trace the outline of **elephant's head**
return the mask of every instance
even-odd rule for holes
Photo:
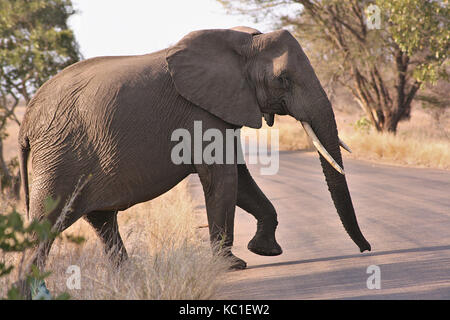
[[[318,149],[323,170],[335,207],[347,232],[362,251],[370,250],[370,246],[359,229],[343,169],[339,138],[333,111],[330,103],[307,57],[298,42],[288,31],[282,30],[264,34],[248,27],[238,27],[233,29],[205,30],[190,33],[168,50],[167,57],[168,67],[177,90],[183,97],[227,122],[238,126],[261,127],[263,114],[269,126],[273,123],[274,114],[289,115],[300,121]]]

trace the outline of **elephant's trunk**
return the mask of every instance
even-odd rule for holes
[[[341,173],[326,160],[324,156],[319,153],[322,167],[331,196],[342,223],[346,231],[362,252],[366,250],[371,250],[371,246],[362,234],[358,225],[350,194],[348,188],[345,175]],[[342,158],[340,150],[340,143],[333,111],[327,98],[321,98],[319,105],[311,106],[315,110],[308,113],[311,127],[320,142],[326,150],[331,158],[335,160],[338,167],[343,168]]]

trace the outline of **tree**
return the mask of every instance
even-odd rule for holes
[[[0,0],[0,186],[2,192],[11,187],[18,194],[18,175],[12,171],[16,170],[16,159],[8,163],[4,160],[3,151],[3,140],[7,137],[6,126],[10,120],[20,125],[20,121],[16,114],[16,109],[22,99],[28,105],[34,92],[53,75],[67,66],[79,60],[80,54],[73,32],[67,27],[67,21],[75,12],[72,6],[71,0]]]
[[[448,134],[449,128],[445,126],[445,120],[449,115],[447,110],[450,110],[450,97],[447,92],[450,92],[450,83],[442,80],[439,80],[434,86],[427,88],[418,93],[417,100],[422,103],[422,108],[428,113],[429,113],[435,122],[435,124],[440,130],[442,138],[443,137],[450,139],[450,135]]]
[[[299,40],[321,76],[326,82],[338,83],[349,90],[377,131],[387,131],[395,133],[399,121],[410,118],[411,104],[419,89],[426,83],[434,84],[438,79],[447,79],[446,67],[448,60],[450,33],[448,28],[450,15],[448,0],[439,1],[427,0],[399,0],[395,1],[381,0],[368,1],[364,0],[242,0],[238,1],[218,0],[231,12],[250,15],[257,19],[271,19],[276,27],[284,27],[290,29]]]

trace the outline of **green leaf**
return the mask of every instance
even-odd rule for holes
[[[85,242],[87,240],[84,237],[80,236],[75,236],[68,234],[64,236],[66,237],[66,239],[70,242],[77,244],[81,244]]]
[[[16,287],[13,287],[9,289],[7,293],[7,299],[10,300],[24,300],[24,299],[21,295],[19,291]]]
[[[54,211],[57,207],[60,201],[60,197],[59,196],[55,199],[54,199],[51,197],[47,197],[44,202],[44,209],[47,214],[48,214]]]
[[[65,292],[62,293],[55,298],[53,299],[56,300],[70,300],[71,297],[69,293]]]

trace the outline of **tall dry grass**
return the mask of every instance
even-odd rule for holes
[[[137,205],[119,214],[120,231],[129,255],[129,260],[118,269],[114,268],[104,253],[102,244],[86,222],[79,221],[65,232],[86,238],[85,244],[79,245],[63,240],[55,240],[46,268],[53,272],[46,282],[49,291],[55,296],[65,291],[76,299],[213,299],[221,283],[221,278],[229,266],[229,262],[219,255],[213,255],[208,241],[204,241],[198,229],[199,220],[195,213],[194,205],[185,180],[169,192],[150,202]],[[79,266],[81,273],[81,289],[69,289],[66,284],[72,274],[65,274],[70,265]],[[5,289],[16,280],[17,271],[6,277],[0,279],[0,296],[5,296]],[[3,256],[4,260],[18,264],[20,259],[19,255]]]
[[[342,139],[351,147],[353,153],[347,156],[352,158],[372,160],[411,166],[425,167],[450,170],[450,141],[427,139],[418,139],[414,137],[402,135],[395,135],[387,133],[379,133],[372,131],[369,133],[347,132],[341,135]]]
[[[450,170],[450,117],[444,115],[439,123],[431,115],[418,108],[413,111],[409,121],[400,122],[398,127],[397,134],[385,133],[379,133],[372,129],[368,131],[355,128],[356,117],[351,117],[343,115],[337,115],[340,136],[352,149],[352,154],[344,153],[345,157],[355,158],[402,165]]]

